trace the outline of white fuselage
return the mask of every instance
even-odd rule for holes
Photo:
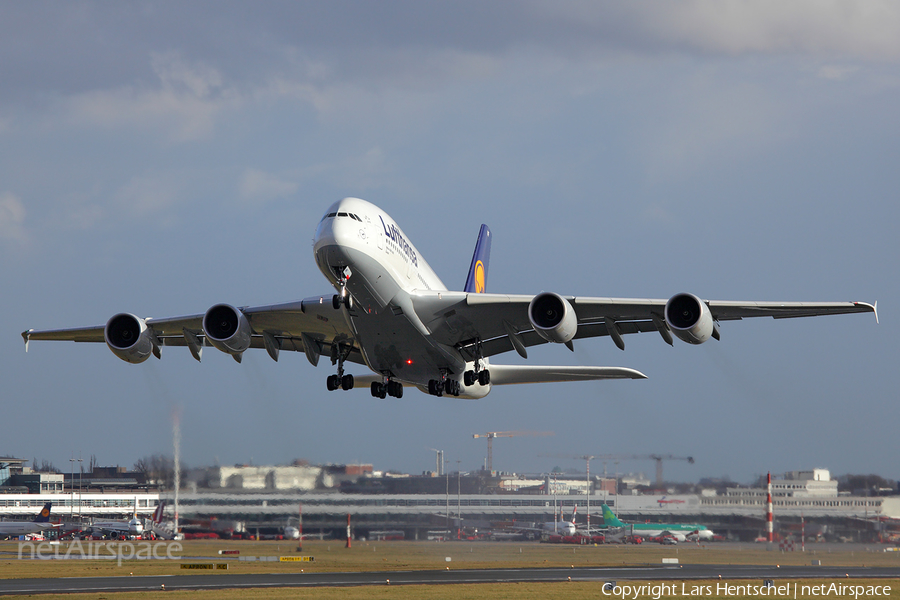
[[[542,524],[542,530],[549,534],[567,536],[574,536],[576,532],[576,527],[573,522],[560,521],[556,522],[547,522]]]
[[[142,522],[138,518],[134,518],[129,521],[120,521],[98,522],[91,523],[89,527],[91,530],[101,532],[114,532],[119,534],[132,535],[141,535],[144,530]]]
[[[708,529],[686,529],[662,528],[652,529],[635,527],[633,533],[635,536],[639,536],[647,538],[665,535],[670,536],[681,542],[700,539],[701,540],[711,540],[713,536],[713,532]]]
[[[386,213],[371,203],[355,198],[347,198],[332,205],[319,223],[314,242],[314,256],[319,269],[337,289],[341,289],[341,277],[347,274],[346,287],[354,302],[353,308],[341,309],[356,339],[366,365],[373,371],[401,382],[416,385],[425,392],[429,380],[441,378],[442,374],[460,380],[464,371],[473,368],[454,347],[437,342],[414,309],[413,299],[416,295],[446,292],[447,288],[424,259],[406,235]],[[490,392],[490,385],[466,387],[460,397],[479,398]]]
[[[47,523],[10,521],[8,522],[0,522],[0,536],[15,536],[36,533],[55,528],[55,524]]]

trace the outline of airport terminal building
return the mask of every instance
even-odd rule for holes
[[[615,494],[606,489],[595,489],[587,496],[585,479],[559,480],[518,478],[518,485],[499,485],[482,477],[423,477],[392,481],[371,477],[371,465],[342,469],[301,466],[293,469],[280,467],[215,468],[207,473],[204,488],[192,483],[178,498],[180,523],[186,530],[213,531],[225,536],[240,533],[270,533],[288,525],[297,526],[301,510],[304,533],[339,538],[345,537],[348,513],[355,537],[375,538],[386,531],[409,540],[454,536],[460,528],[470,531],[554,521],[554,514],[569,520],[576,509],[579,528],[590,514],[592,527],[603,527],[600,505],[606,502],[624,522],[699,523],[732,540],[754,540],[765,531],[766,489],[728,487],[722,494],[711,491],[695,494]],[[793,473],[772,482],[776,533],[799,536],[801,519],[807,531],[831,540],[875,541],[900,522],[900,496],[865,497],[840,494],[825,470]],[[51,516],[69,522],[86,522],[95,518],[150,517],[161,500],[166,500],[169,518],[174,514],[174,493],[145,489],[102,491],[75,488],[75,482],[67,482],[62,489],[21,494],[15,487],[0,495],[0,518],[7,520],[30,520],[47,501],[52,503]],[[322,483],[357,480],[360,475],[368,476],[368,484],[343,486],[352,493],[321,487]],[[426,493],[402,493],[411,487],[423,488]]]

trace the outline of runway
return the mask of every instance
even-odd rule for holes
[[[166,590],[185,590],[238,588],[295,587],[330,587],[376,585],[443,585],[469,583],[506,583],[584,581],[604,582],[608,581],[649,580],[659,581],[713,579],[721,577],[723,581],[780,580],[804,578],[820,580],[841,579],[849,584],[853,579],[870,578],[900,578],[900,568],[889,567],[760,566],[746,565],[673,565],[651,567],[512,569],[323,573],[233,574],[60,578],[0,580],[0,595],[53,593],[146,591],[159,590],[164,586]]]

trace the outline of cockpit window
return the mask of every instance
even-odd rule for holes
[[[320,222],[321,222],[329,218],[342,217],[349,217],[354,219],[362,223],[362,219],[358,216],[352,213],[344,212],[333,212],[327,214],[322,218]]]

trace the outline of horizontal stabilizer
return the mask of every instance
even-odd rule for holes
[[[523,365],[502,365],[490,364],[491,385],[500,385],[553,382],[582,381],[610,379],[647,379],[645,375],[637,370],[621,367],[579,366],[545,366]]]

